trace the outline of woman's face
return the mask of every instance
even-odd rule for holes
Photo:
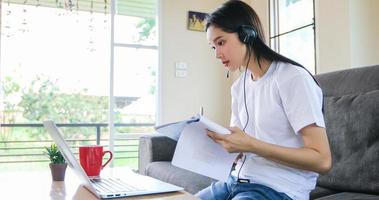
[[[207,29],[207,39],[210,45],[215,52],[216,58],[220,60],[223,65],[231,71],[236,71],[239,67],[244,65],[246,52],[246,46],[239,39],[237,33],[228,33],[223,31],[219,28],[212,25]]]

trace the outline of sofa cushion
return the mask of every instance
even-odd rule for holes
[[[173,166],[170,162],[155,162],[148,164],[145,171],[147,175],[169,183],[182,187],[189,193],[194,194],[206,187],[210,185],[214,180],[208,177],[194,173],[184,169]]]
[[[379,196],[378,195],[374,195],[359,193],[358,193],[343,192],[339,193],[323,197],[315,199],[318,200],[378,200],[379,198]]]
[[[375,193],[379,193],[379,89],[365,93],[352,95],[347,95],[339,97],[325,97],[324,110],[325,121],[333,158],[333,168],[325,175],[321,175],[318,180],[318,185],[329,188],[338,190]]]
[[[145,175],[145,170],[147,165],[152,162],[157,161],[171,161],[174,154],[177,142],[174,140],[165,136],[159,134],[155,134],[153,135],[146,135],[139,138],[139,146],[138,153],[139,161],[138,163],[139,173]]]
[[[321,197],[326,196],[333,194],[338,193],[338,191],[332,190],[330,189],[317,186],[316,187],[310,194],[310,199],[313,200]]]

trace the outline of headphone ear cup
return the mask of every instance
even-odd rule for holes
[[[248,25],[241,25],[238,30],[238,32],[237,30],[238,36],[241,42],[247,44],[252,42],[256,39],[257,35],[257,33],[253,27]]]
[[[242,43],[246,43],[246,42],[248,38],[247,34],[241,29],[237,32],[238,34],[239,39]]]

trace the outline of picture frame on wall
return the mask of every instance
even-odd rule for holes
[[[192,31],[196,31],[205,32],[206,18],[209,15],[206,13],[192,11],[188,11],[188,24],[187,29]]]

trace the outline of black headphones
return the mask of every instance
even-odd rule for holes
[[[253,27],[249,25],[241,25],[237,30],[237,31],[239,38],[242,43],[249,44],[253,42],[257,37],[257,32],[254,27]]]

